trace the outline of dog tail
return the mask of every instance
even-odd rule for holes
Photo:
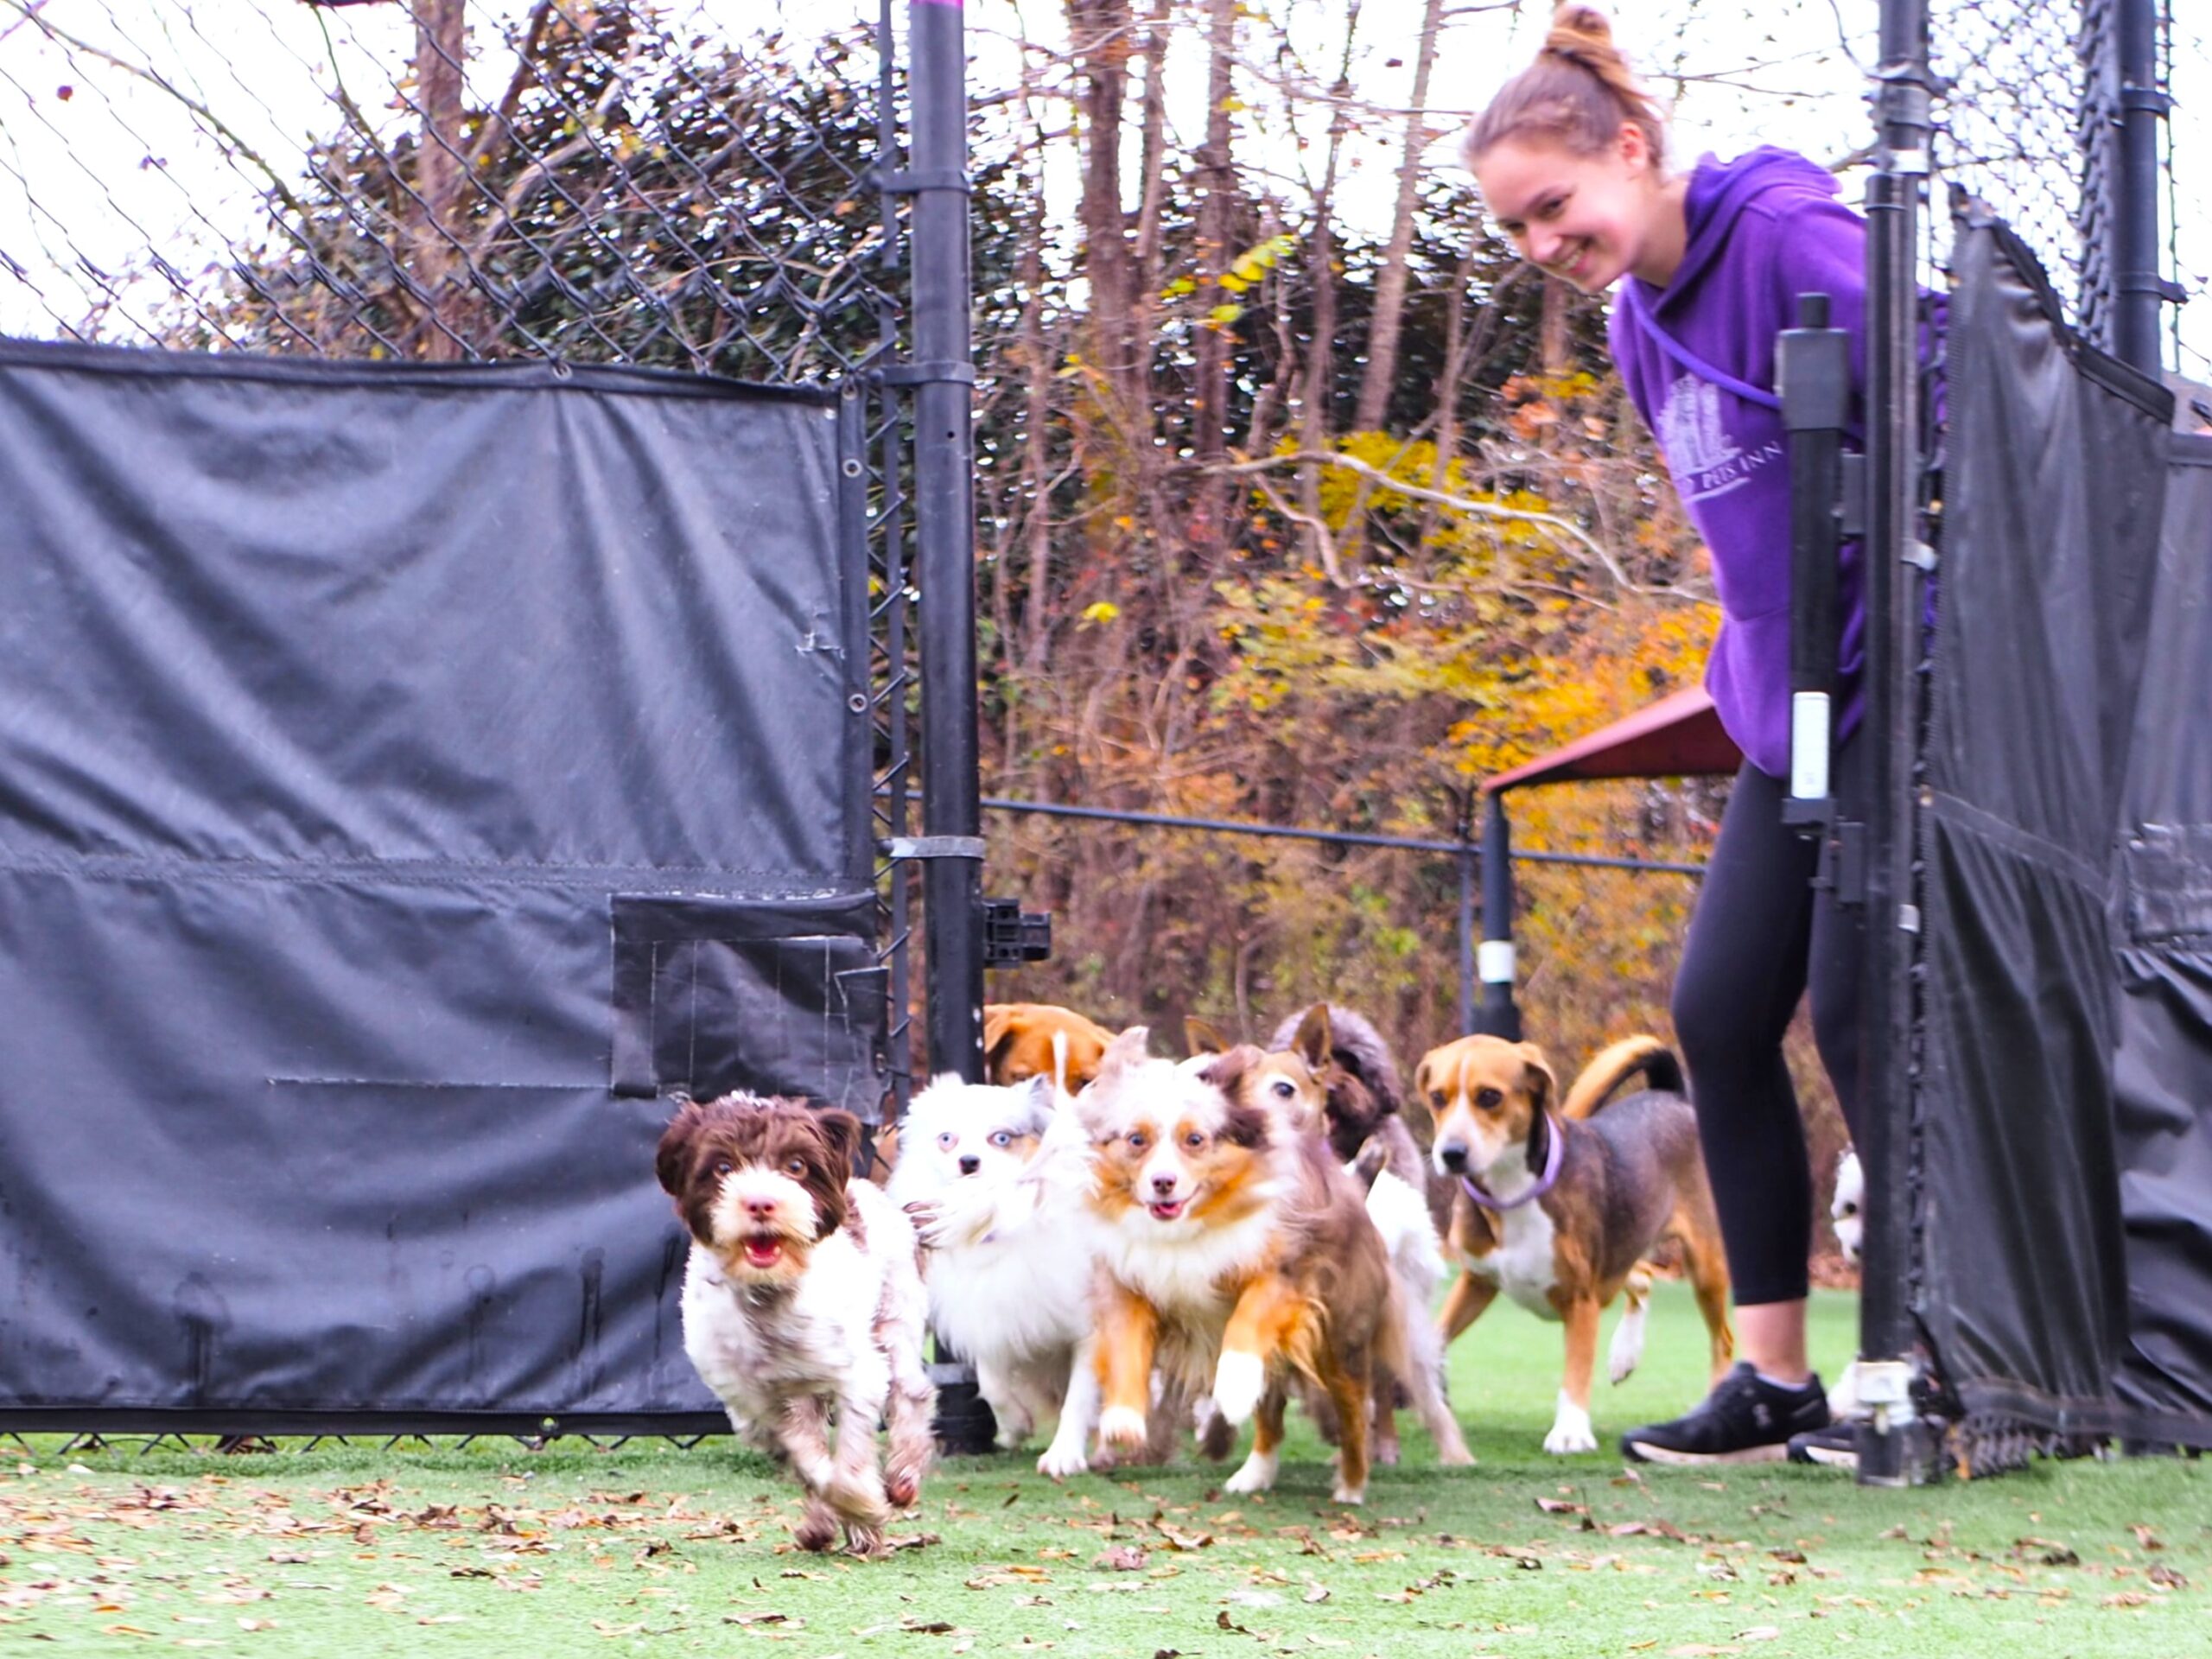
[[[1425,1308],[1414,1300],[1414,1290],[1394,1271],[1389,1279],[1387,1303],[1373,1353],[1381,1368],[1405,1389],[1417,1416],[1432,1436],[1440,1464],[1456,1466],[1473,1462],[1447,1398],[1443,1336],[1425,1315]]]
[[[1641,1072],[1650,1089],[1679,1094],[1684,1092],[1684,1077],[1677,1058],[1668,1046],[1650,1035],[1638,1035],[1612,1044],[1595,1056],[1582,1071],[1567,1092],[1560,1109],[1563,1118],[1585,1119],[1595,1115],[1625,1080]]]

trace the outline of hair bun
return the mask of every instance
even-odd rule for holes
[[[1541,51],[1596,69],[1595,58],[1618,62],[1621,57],[1614,43],[1610,19],[1603,10],[1593,5],[1565,3],[1556,8]]]

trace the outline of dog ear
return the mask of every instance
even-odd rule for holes
[[[1253,1045],[1244,1044],[1234,1046],[1215,1052],[1205,1063],[1194,1068],[1197,1077],[1202,1082],[1232,1097],[1236,1096],[1242,1080],[1262,1052]]]
[[[1424,1114],[1432,1118],[1434,1115],[1430,1100],[1435,1051],[1432,1050],[1422,1057],[1414,1071],[1412,1086],[1414,1098],[1419,1102]]]
[[[1291,1046],[1318,1075],[1332,1062],[1334,1047],[1328,1003],[1322,1001],[1312,1005],[1301,1017]]]
[[[1542,1050],[1535,1044],[1524,1042],[1517,1046],[1524,1066],[1522,1086],[1535,1110],[1540,1113],[1548,1110],[1558,1092],[1556,1077]]]
[[[1122,1073],[1141,1064],[1147,1058],[1148,1027],[1136,1025],[1122,1032],[1109,1042],[1101,1058],[1098,1071],[1094,1082],[1099,1085],[1117,1082]]]
[[[989,1005],[985,1008],[984,1054],[984,1081],[998,1081],[1009,1052],[1022,1035],[1022,1022],[1019,1014],[1019,1005]]]
[[[1031,1132],[1040,1135],[1049,1128],[1064,1093],[1055,1077],[1040,1073],[1018,1086],[1021,1090],[1019,1103],[1022,1122]]]
[[[1069,1035],[1070,1057],[1065,1084],[1070,1093],[1078,1091],[1096,1077],[1109,1037],[1089,1032],[1077,1032]]]
[[[862,1140],[861,1124],[855,1116],[841,1109],[827,1109],[815,1112],[815,1120],[838,1168],[849,1179],[857,1173],[857,1160]]]
[[[663,1131],[657,1150],[656,1166],[659,1184],[673,1196],[680,1198],[693,1142],[706,1119],[705,1110],[696,1101],[679,1095],[680,1109]]]
[[[1192,1055],[1224,1053],[1233,1046],[1225,1034],[1211,1022],[1199,1016],[1192,1015],[1185,1018],[1185,1029],[1187,1047]]]

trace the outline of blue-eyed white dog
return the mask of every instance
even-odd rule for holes
[[[1057,1479],[1087,1469],[1086,1441],[1098,1414],[1090,1291],[1097,1253],[1097,1229],[1086,1199],[1090,1183],[1088,1140],[1071,1113],[1061,1111],[1057,1083],[1046,1075],[1013,1086],[971,1085],[948,1073],[914,1097],[902,1127],[888,1195],[916,1217],[926,1248],[924,1271],[933,1329],[976,1367],[979,1389],[995,1416],[1001,1447],[1017,1448],[1043,1423],[1057,1417],[1059,1427],[1037,1466]]]

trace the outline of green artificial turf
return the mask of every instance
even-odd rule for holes
[[[770,1659],[953,1655],[1317,1656],[1829,1655],[2174,1655],[2212,1652],[2212,1490],[2202,1465],[2176,1460],[2047,1464],[1999,1479],[1903,1491],[1867,1491],[1827,1470],[1626,1471],[1611,1452],[1556,1460],[1540,1451],[1559,1381],[1559,1332],[1502,1306],[1453,1348],[1453,1395],[1479,1464],[1439,1471],[1414,1433],[1404,1467],[1377,1471],[1363,1510],[1333,1506],[1319,1446],[1297,1418],[1279,1490],[1263,1498],[1227,1498],[1211,1465],[1127,1471],[1052,1485],[1024,1458],[963,1459],[938,1467],[888,1560],[800,1555],[788,1543],[798,1508],[790,1483],[723,1439],[686,1451],[650,1441],[610,1448],[369,1441],[260,1456],[65,1450],[54,1440],[0,1444],[0,1656],[179,1649],[226,1655],[751,1655]],[[1680,1409],[1704,1387],[1703,1332],[1681,1286],[1659,1287],[1643,1370],[1593,1402],[1601,1435]],[[1832,1370],[1852,1347],[1852,1300],[1829,1293],[1815,1298],[1815,1356]]]

